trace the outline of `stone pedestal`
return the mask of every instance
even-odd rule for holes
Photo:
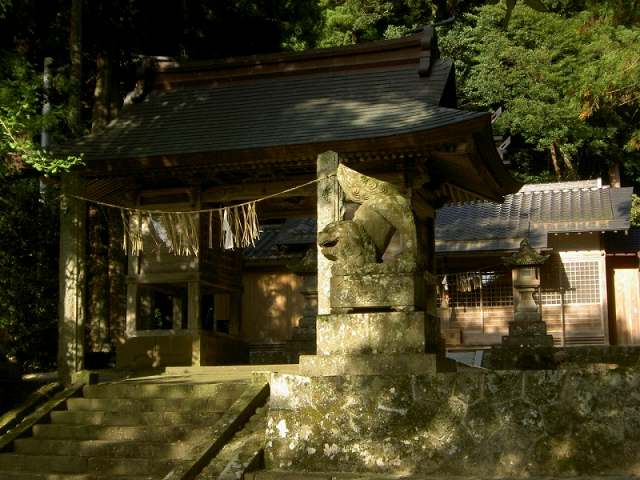
[[[436,372],[436,355],[425,354],[425,321],[424,312],[372,312],[363,313],[319,315],[317,319],[317,356],[300,356],[300,370],[302,374],[311,377],[317,376],[426,374]]]
[[[375,268],[367,274],[335,274],[331,279],[331,307],[332,311],[348,312],[357,309],[370,309],[386,307],[395,310],[405,310],[409,311],[424,308],[424,280],[421,275],[411,272],[385,272],[381,263],[381,268],[376,269],[377,265],[369,266]]]
[[[553,346],[553,337],[547,333],[546,323],[543,321],[527,321],[515,320],[509,323],[509,334],[503,337],[502,342],[502,346],[519,347],[523,347],[544,346],[549,347]]]

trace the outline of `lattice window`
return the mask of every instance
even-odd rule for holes
[[[568,261],[562,262],[558,256],[546,262],[541,271],[541,299],[543,305],[578,304],[600,304],[600,283],[599,260],[579,261]],[[564,302],[561,296],[564,295]]]
[[[461,274],[447,274],[447,289],[442,288],[442,282],[438,299],[439,307],[471,308],[486,307],[509,306],[513,305],[513,296],[511,276],[511,272],[482,272]],[[460,288],[463,283],[471,283],[471,288]],[[471,282],[462,282],[463,278]],[[445,276],[440,276],[441,283]]]
[[[508,306],[513,305],[513,292],[511,272],[486,272],[482,274],[482,284],[483,306],[487,306],[491,307],[496,306]]]

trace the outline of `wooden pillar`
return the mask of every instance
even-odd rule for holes
[[[127,271],[126,266],[127,259],[126,254],[122,248],[123,228],[120,212],[112,211],[108,211],[109,219],[108,272],[109,290],[109,324],[111,340],[114,346],[124,343],[126,338],[126,297],[127,293],[126,278]]]
[[[85,337],[86,273],[86,202],[65,195],[79,192],[81,181],[75,174],[65,174],[62,179],[62,193],[60,211],[60,230],[59,287],[60,291],[59,310],[58,371],[60,379],[65,383],[69,383],[73,374],[83,368],[85,351],[84,344]]]
[[[98,352],[105,353],[111,350],[109,334],[109,295],[105,294],[109,291],[108,225],[103,211],[97,206],[88,207],[88,234],[87,269],[87,309],[86,316],[88,347],[90,353]]]
[[[126,315],[125,338],[130,338],[136,336],[137,324],[137,319],[138,285],[136,280],[129,280],[127,283],[127,294]]]
[[[333,177],[319,181],[317,185],[317,232],[322,231],[326,225],[342,219],[342,201],[337,178]],[[332,262],[325,258],[318,248],[317,259],[317,267],[318,275],[317,279],[318,291],[318,315],[330,314],[330,292],[331,266]],[[319,155],[317,159],[317,178],[322,178],[335,173],[339,163],[339,157],[337,153],[332,151],[328,151]]]
[[[192,339],[192,358],[191,362],[193,366],[200,366],[202,361],[201,354],[201,333],[200,310],[200,283],[196,281],[188,282],[188,329]]]

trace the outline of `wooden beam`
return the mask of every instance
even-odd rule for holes
[[[282,192],[292,187],[306,183],[314,179],[312,175],[308,175],[291,177],[290,179],[270,182],[246,183],[211,187],[203,190],[201,198],[203,203],[223,203],[244,200],[250,200],[260,198]],[[389,182],[398,187],[401,191],[405,191],[404,180],[404,176],[402,172],[386,172],[382,173],[371,173],[372,177]],[[290,197],[310,197],[316,195],[316,185],[312,184],[277,196],[281,198]]]
[[[295,176],[288,180],[240,184],[218,186],[207,188],[202,191],[202,203],[208,203],[229,202],[241,200],[255,199],[281,192],[287,189],[313,180],[313,175],[307,176]],[[282,197],[303,196],[314,196],[316,188],[314,184],[279,195]]]

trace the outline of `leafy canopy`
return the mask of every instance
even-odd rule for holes
[[[496,131],[517,136],[528,146],[550,158],[553,146],[567,176],[585,176],[601,174],[611,162],[621,163],[634,182],[640,182],[638,167],[640,148],[640,28],[618,24],[612,16],[583,11],[567,16],[549,12],[543,14],[518,3],[514,9],[508,29],[503,29],[504,9],[502,5],[487,5],[468,15],[441,38],[440,45],[445,54],[456,59],[461,107],[484,110],[505,107],[505,112],[495,125]]]

